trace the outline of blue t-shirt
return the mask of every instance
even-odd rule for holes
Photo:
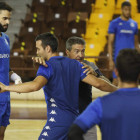
[[[6,34],[2,33],[1,32],[2,36],[0,38],[0,82],[1,82],[6,85],[9,85],[9,65],[10,49],[10,45],[9,38]],[[0,93],[0,103],[2,102],[6,102],[10,101],[10,92],[3,92],[5,93]]]
[[[102,140],[139,140],[140,138],[140,118],[139,120],[140,112],[140,89],[136,88],[122,88],[106,96],[104,96],[100,98],[98,98],[88,106],[86,110],[76,119],[74,123],[78,125],[85,132],[92,127],[97,124],[99,125],[101,130],[102,136]]]
[[[115,34],[114,50],[114,55],[113,53],[114,59],[114,61],[116,61],[116,57],[118,56],[119,51],[126,48],[130,48],[134,49],[135,48],[134,41],[134,36],[138,34],[138,27],[137,23],[133,20],[131,18],[127,21],[122,20],[121,17],[119,17],[110,22],[109,28],[108,31],[109,34]]]
[[[47,105],[47,125],[52,127],[55,126],[68,126],[68,128],[79,114],[78,102],[79,94],[79,82],[87,76],[82,72],[86,69],[82,69],[83,65],[76,60],[67,58],[68,57],[54,56],[56,57],[52,57],[45,63],[49,66],[48,67],[40,66],[37,73],[37,76],[42,76],[46,78],[48,82],[44,87],[44,92]]]

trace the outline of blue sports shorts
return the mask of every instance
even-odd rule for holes
[[[46,125],[43,129],[38,139],[39,140],[67,140],[68,139],[68,135],[69,127],[62,127],[64,126],[58,127],[54,127],[48,126]]]
[[[0,126],[3,126],[8,127],[6,126],[10,124],[10,122],[9,122],[11,111],[10,102],[6,102],[8,103],[0,103]]]

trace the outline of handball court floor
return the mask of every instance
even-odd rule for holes
[[[36,101],[22,100],[16,101],[18,100],[11,100],[11,110],[10,125],[7,127],[5,135],[5,140],[37,140],[40,133],[42,129],[46,123],[47,117],[46,105],[45,101]],[[101,136],[99,128],[97,126],[97,130],[98,140],[101,140]]]

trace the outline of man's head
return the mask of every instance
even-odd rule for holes
[[[124,2],[123,2],[121,7],[122,11],[122,15],[126,18],[130,18],[131,14],[131,3],[126,1]]]
[[[71,37],[67,40],[66,45],[66,53],[69,58],[79,60],[77,61],[82,62],[84,60],[85,54],[85,44],[86,44],[84,39],[83,39],[79,37]]]
[[[137,50],[129,49],[124,49],[120,51],[118,56],[117,59],[116,64],[116,68],[115,72],[118,78],[119,77],[121,81],[121,82],[130,83],[137,83],[140,73],[140,54]]]
[[[0,2],[0,32],[6,32],[8,28],[8,26],[10,22],[11,17],[11,13],[13,10],[9,5],[4,2]]]
[[[51,54],[57,52],[58,46],[58,40],[55,35],[54,35],[50,33],[44,33],[39,35],[38,35],[35,40],[36,42],[37,53],[38,55],[44,57],[42,58],[47,59],[48,54]]]

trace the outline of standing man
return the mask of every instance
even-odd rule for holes
[[[77,61],[73,59],[73,60],[66,57],[62,57],[57,55],[58,41],[57,39],[53,34],[49,33],[43,33],[45,34],[38,35],[36,39],[36,42],[37,54],[47,60],[46,63],[49,67],[45,67],[41,65],[40,66],[37,72],[37,77],[33,81],[18,85],[8,86],[3,85],[5,84],[0,83],[0,86],[1,92],[9,91],[26,93],[39,90],[43,87],[45,95],[47,106],[47,116],[48,120],[39,137],[39,140],[67,140],[67,136],[70,125],[72,124],[75,119],[79,114],[78,99],[79,93],[79,86],[80,80],[89,84],[101,90],[110,92],[114,91],[118,88],[101,79],[97,78],[90,74],[88,76],[87,74],[82,72],[86,70],[82,68],[82,64]]]
[[[71,127],[69,133],[69,140],[84,140],[83,138],[83,134],[92,127],[97,124],[99,125],[101,130],[102,136],[102,140],[139,140],[140,138],[140,118],[139,120],[140,112],[140,89],[138,89],[139,82],[140,68],[140,54],[137,50],[129,49],[125,49],[120,51],[116,61],[116,67],[115,72],[118,78],[119,82],[119,89],[111,94],[108,95],[103,97],[98,98],[88,106],[86,110],[76,119],[74,123]]]
[[[109,61],[109,67],[112,71],[113,70],[116,62],[116,59],[120,50],[127,48],[137,49],[139,52],[139,48],[138,35],[138,26],[136,22],[130,18],[131,14],[131,4],[128,2],[123,2],[122,5],[122,15],[119,17],[110,22],[109,28],[108,31],[109,35],[108,36],[108,43]],[[114,72],[113,73],[113,84],[117,86],[118,84],[118,80]]]
[[[74,37],[76,36],[69,38],[66,43],[66,53],[69,58],[74,59],[75,59],[80,62],[84,64],[87,69],[91,73],[97,77],[101,77],[100,78],[105,80],[109,82],[111,82],[106,78],[105,78],[98,68],[94,63],[84,60],[85,56],[85,44],[86,44],[85,40],[79,37]],[[92,86],[81,81],[79,87],[79,113],[81,114],[87,107],[92,101]],[[97,140],[97,133],[96,126],[91,129],[84,135],[84,139],[87,140]]]
[[[10,69],[9,64],[10,50],[10,46],[9,37],[3,32],[6,32],[8,28],[9,23],[10,23],[12,8],[4,2],[0,2],[0,82],[1,82],[8,86],[9,84],[9,76],[10,76],[12,81],[15,81],[15,83],[21,83],[21,78],[15,73]],[[5,92],[0,94],[0,140],[2,140],[4,139],[4,135],[7,125],[11,124],[10,123],[9,121],[10,115],[10,93],[9,91],[5,91]]]

